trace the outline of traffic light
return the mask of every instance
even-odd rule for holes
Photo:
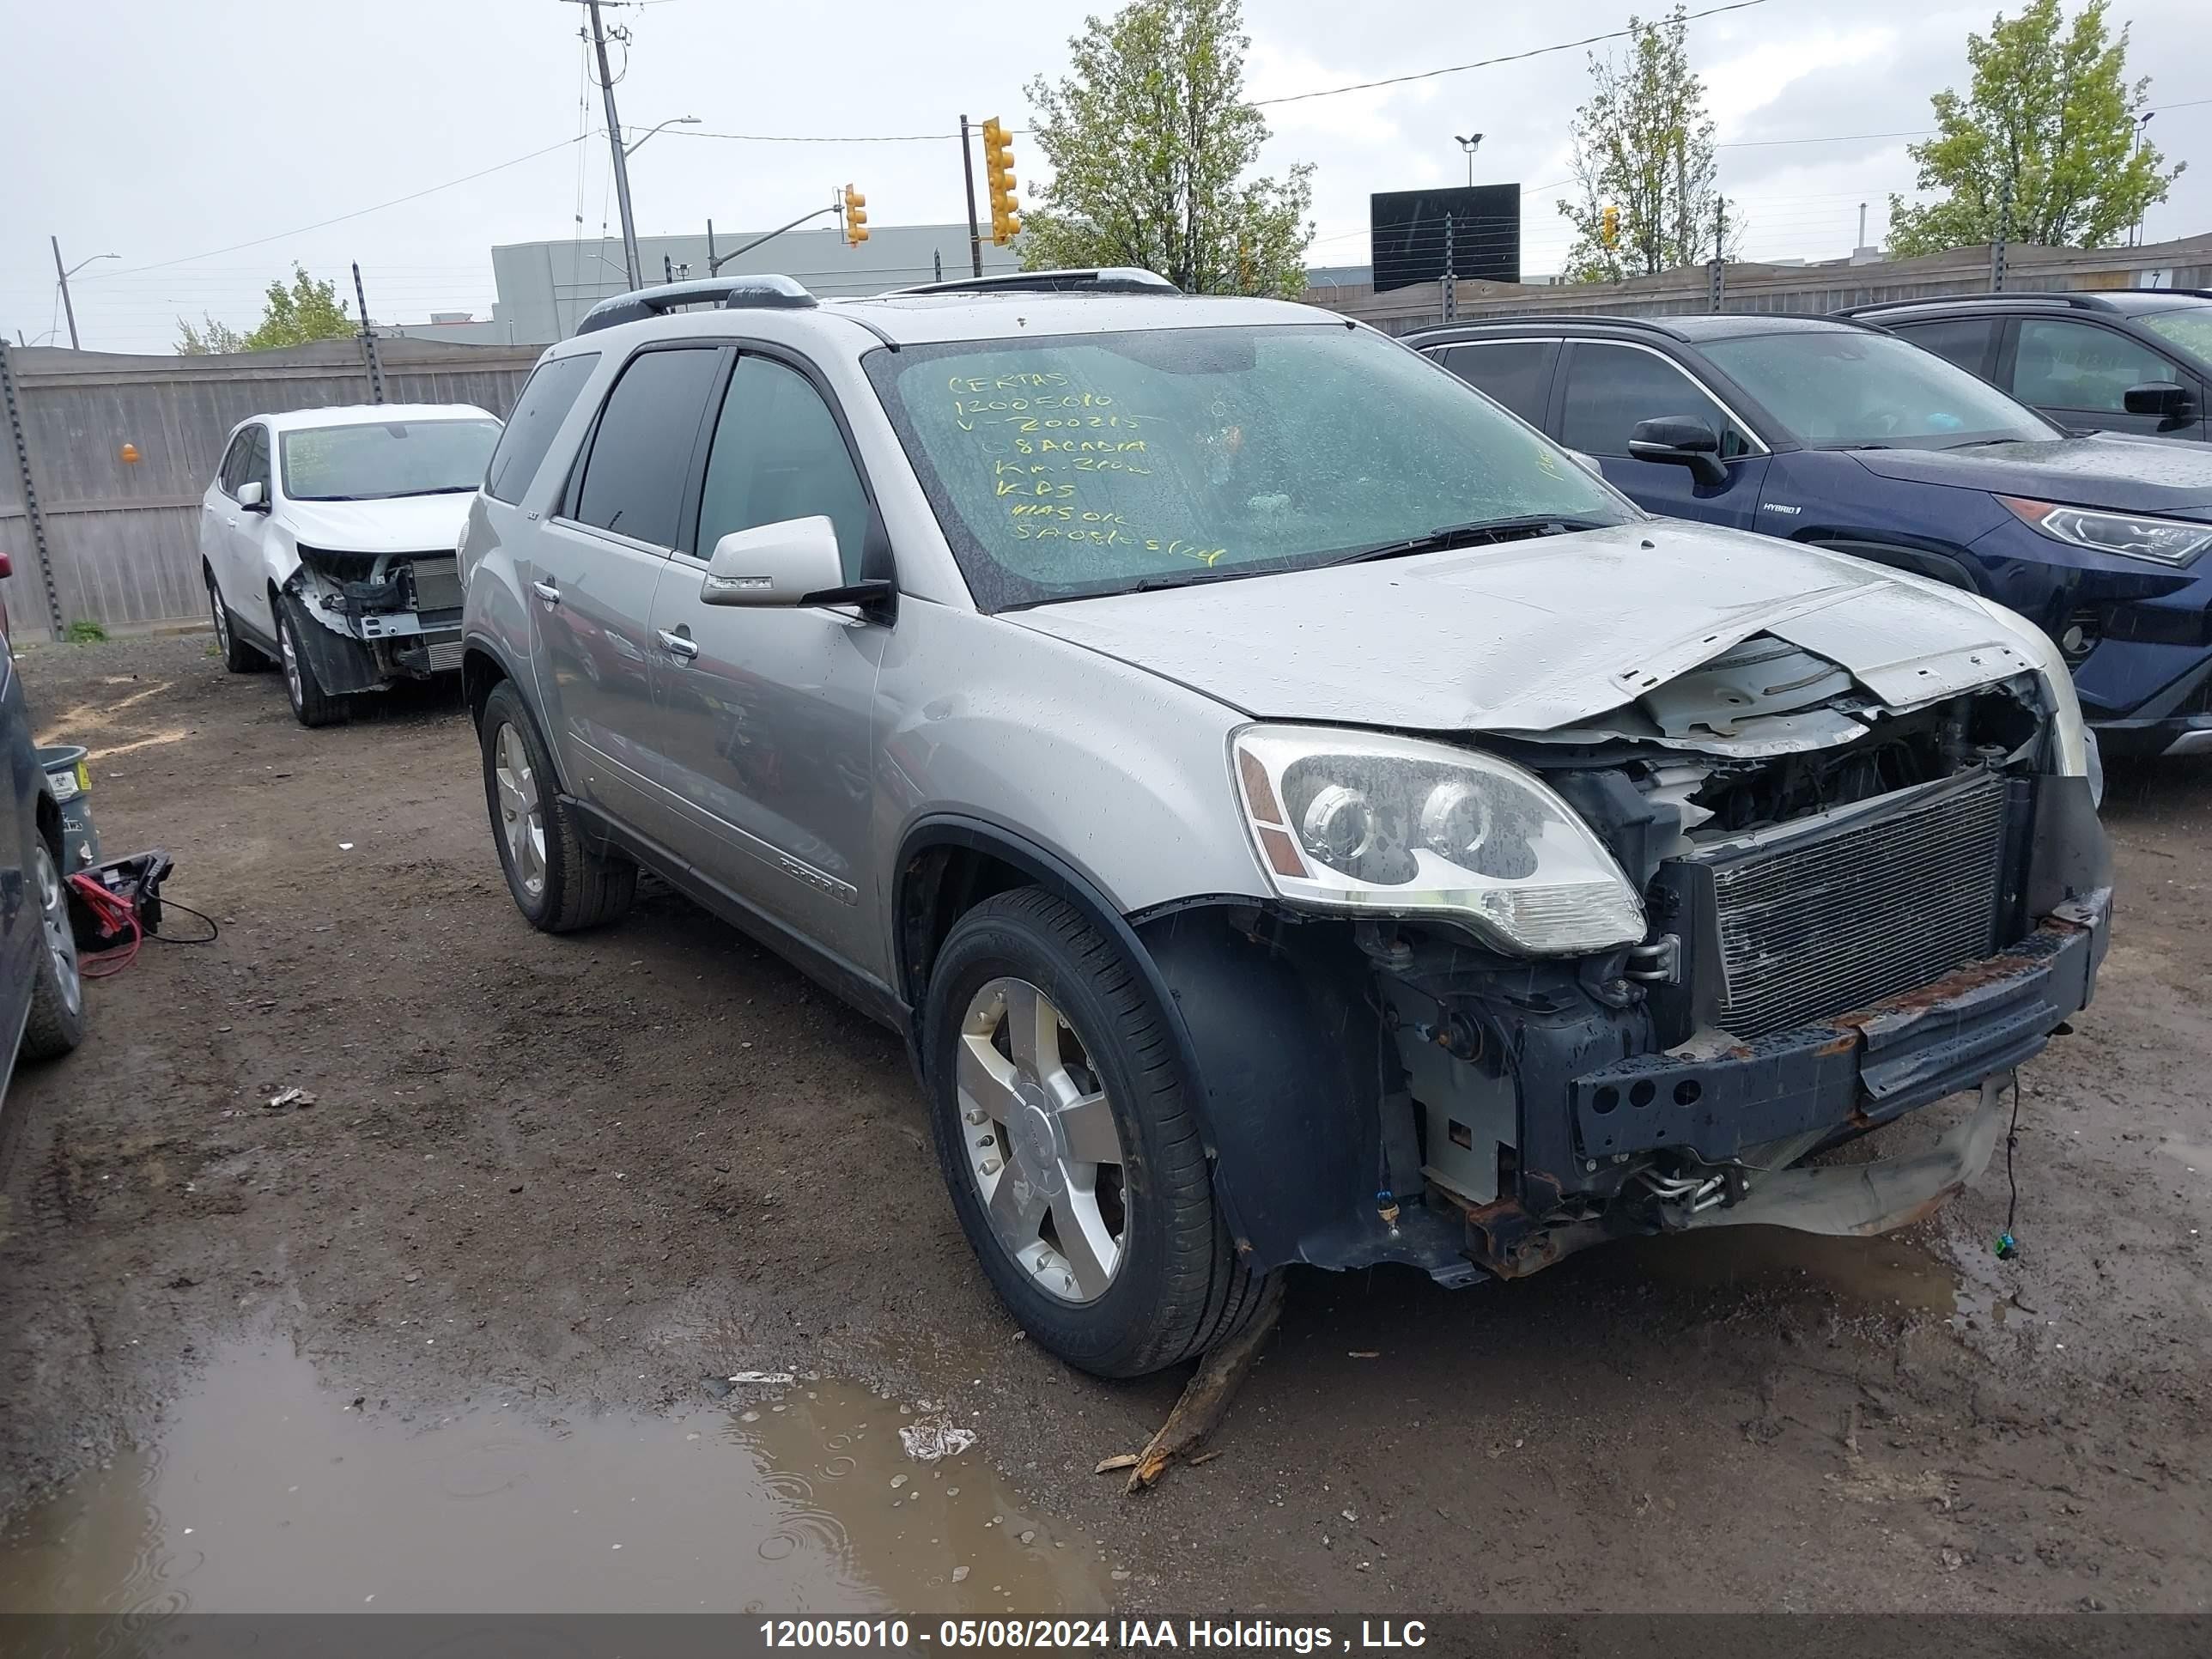
[[[866,227],[868,216],[866,210],[866,197],[848,183],[844,188],[842,200],[845,239],[850,246],[856,246],[868,240],[870,233]]]
[[[986,172],[991,211],[991,240],[995,246],[1007,246],[1021,230],[1010,137],[996,117],[985,121],[982,129]]]
[[[1601,210],[1601,240],[1608,250],[1619,246],[1620,211],[1617,206],[1607,205]]]

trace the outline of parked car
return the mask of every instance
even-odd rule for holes
[[[465,692],[480,734],[488,812],[513,899],[531,924],[559,933],[619,916],[645,868],[776,948],[909,1042],[956,1212],[995,1290],[1036,1340],[1079,1367],[1123,1376],[1173,1364],[1239,1328],[1277,1268],[1410,1263],[1449,1285],[1527,1273],[1605,1237],[1742,1222],[1874,1231],[1927,1211],[1982,1167],[2000,1132],[1998,1085],[2087,999],[2107,935],[2108,878],[2083,727],[2063,662],[2042,633],[1995,603],[1828,550],[1646,516],[1552,442],[1374,331],[1283,302],[1185,297],[1145,273],[1028,275],[825,304],[783,277],[675,285],[605,301],[540,360],[495,453],[463,538]],[[1929,1155],[1835,1171],[1789,1168],[1810,1150],[1966,1089],[1980,1103]],[[914,1174],[887,1144],[883,1179]]]
[[[82,991],[63,873],[63,809],[36,750],[27,703],[8,638],[0,632],[0,765],[5,765],[7,824],[0,837],[0,1097],[4,1097],[18,1054],[33,1060],[56,1057],[77,1047],[84,1032]],[[10,561],[0,553],[0,579],[11,574]]]
[[[1978,593],[2023,614],[2058,642],[2104,752],[2137,755],[2212,753],[2212,450],[2075,435],[1942,359],[1861,324],[1828,319],[1739,314],[1651,318],[1531,318],[1420,332],[1407,340],[1568,447],[1591,456],[1606,477],[1649,510],[1841,550]]]
[[[2212,290],[2124,289],[2076,293],[2013,293],[1869,304],[1835,313],[1886,329],[1966,368],[2073,430],[2101,430],[2183,441],[2212,441],[2206,388],[2212,384]]]
[[[316,409],[254,416],[233,430],[217,475],[203,496],[200,542],[211,618],[228,669],[243,673],[280,663],[294,715],[311,728],[343,718],[357,695],[459,668],[461,595],[453,549],[501,427],[488,411],[469,405],[384,404]]]

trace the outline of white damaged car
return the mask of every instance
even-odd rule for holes
[[[454,548],[501,427],[486,410],[462,404],[380,404],[324,408],[253,416],[233,430],[217,476],[203,495],[201,550],[212,622],[228,669],[240,673],[280,663],[295,716],[311,728],[343,719],[355,696],[460,666],[462,595]]]

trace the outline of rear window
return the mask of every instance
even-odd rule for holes
[[[559,428],[599,362],[598,353],[583,353],[544,362],[533,372],[518,399],[499,444],[491,455],[484,483],[487,494],[507,503],[519,502],[537,473]]]

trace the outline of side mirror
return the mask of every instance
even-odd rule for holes
[[[2188,389],[2175,382],[2152,382],[2129,387],[2124,394],[2124,407],[2130,415],[2154,416],[2172,423],[2182,423],[2194,419],[2197,410],[2196,399]]]
[[[1632,429],[1629,443],[1630,456],[1639,460],[1686,465],[1699,484],[1720,484],[1729,477],[1719,459],[1719,439],[1709,424],[1697,416],[1666,416],[1638,422]]]
[[[264,511],[268,509],[264,487],[258,480],[240,484],[237,498],[240,507],[246,511]]]
[[[715,544],[701,587],[702,604],[758,608],[786,608],[806,605],[869,603],[889,597],[892,584],[880,580],[847,584],[833,520],[819,515],[781,521],[726,534]]]

